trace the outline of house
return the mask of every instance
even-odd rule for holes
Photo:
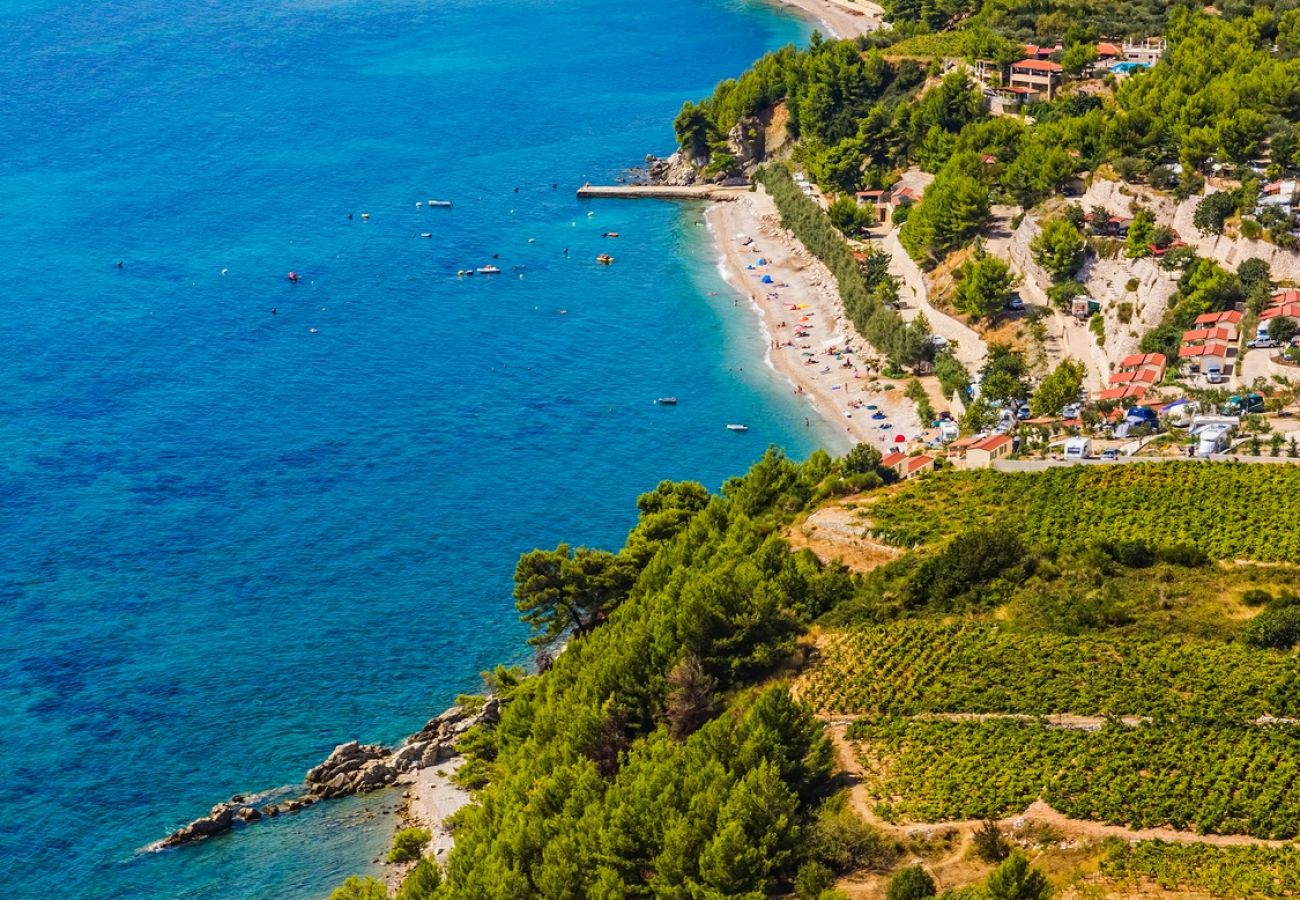
[[[1235,310],[1203,314],[1194,319],[1194,325],[1199,328],[1219,325],[1232,326],[1235,332],[1235,326],[1239,325],[1243,317],[1242,312]]]
[[[1300,289],[1292,288],[1277,292],[1270,297],[1270,306],[1278,306],[1289,303],[1300,303]]]
[[[1164,54],[1167,45],[1163,37],[1154,36],[1146,38],[1141,41],[1125,41],[1123,48],[1123,56],[1126,61],[1138,63],[1148,66],[1155,65]]]
[[[1185,331],[1182,336],[1182,341],[1185,346],[1208,342],[1228,343],[1236,341],[1237,337],[1236,327],[1230,326],[1221,326],[1207,327]]]
[[[876,190],[858,191],[855,195],[856,204],[860,207],[872,207],[876,215],[876,219],[879,224],[884,224],[888,222],[891,209],[889,205],[890,192],[886,190]]]
[[[1108,382],[1111,386],[1124,385],[1155,385],[1160,379],[1160,373],[1152,368],[1143,368],[1135,370],[1118,371],[1109,376]]]
[[[1122,47],[1110,42],[1098,42],[1096,46],[1097,59],[1099,63],[1106,63],[1122,59],[1124,52]]]
[[[1051,47],[1030,44],[1025,46],[1025,57],[1029,59],[1040,60],[1047,60],[1052,54],[1063,52],[1064,48],[1059,41],[1055,46]]]
[[[1272,182],[1265,185],[1261,188],[1256,212],[1258,214],[1271,207],[1277,210],[1284,216],[1289,216],[1298,205],[1297,198],[1300,193],[1300,184],[1294,179],[1286,179]]]
[[[904,481],[933,471],[935,467],[935,459],[927,455],[911,456],[902,464],[900,476]]]
[[[1035,91],[1029,87],[1007,85],[992,89],[993,95],[986,104],[992,114],[1011,114],[1018,113],[1025,103],[1037,96]]]
[[[888,198],[887,202],[890,208],[891,216],[899,208],[905,205],[917,202],[919,198],[914,190],[910,187],[902,187],[891,191]]]
[[[1233,352],[1229,345],[1225,343],[1212,341],[1205,343],[1185,346],[1180,349],[1179,356],[1180,360],[1189,360],[1196,371],[1203,372],[1208,368],[1216,366],[1222,371],[1226,371],[1229,359]]]
[[[1271,306],[1263,311],[1259,316],[1261,325],[1269,324],[1276,319],[1290,319],[1300,326],[1300,302],[1286,302],[1279,305]]]
[[[927,455],[911,456],[897,452],[892,452],[882,459],[881,466],[893,470],[900,480],[907,480],[928,472],[934,471],[935,459]]]
[[[1112,383],[1124,383],[1128,381],[1138,381],[1142,383],[1154,384],[1159,382],[1163,379],[1167,364],[1167,358],[1161,353],[1149,353],[1147,354],[1134,354],[1124,358],[1118,365],[1116,374],[1131,373],[1152,373],[1136,379],[1127,379],[1121,382],[1117,382],[1114,375],[1110,376]]]
[[[1130,398],[1142,399],[1147,392],[1147,387],[1139,384],[1130,384],[1112,387],[1102,391],[1097,396],[1098,401],[1119,401]]]
[[[972,443],[966,448],[965,454],[966,468],[989,468],[994,461],[1007,457],[1011,454],[1013,446],[1012,439],[1004,433],[983,438]]]
[[[1012,64],[1010,78],[1008,83],[1010,87],[1021,87],[1030,89],[1035,95],[1050,100],[1054,98],[1062,77],[1062,66],[1058,63],[1046,60],[1030,58]]]

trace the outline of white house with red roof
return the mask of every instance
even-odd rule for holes
[[[1013,448],[1012,438],[1004,434],[997,434],[974,441],[965,448],[964,456],[966,468],[989,468],[994,461],[1010,456]]]
[[[1048,100],[1053,99],[1061,83],[1063,69],[1059,63],[1043,59],[1028,58],[1012,64],[1008,84],[1013,89],[1018,87],[1028,89]]]

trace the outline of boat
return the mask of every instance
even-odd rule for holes
[[[598,263],[606,265],[610,264],[615,260],[612,256],[603,252],[596,258]]]
[[[659,405],[677,405],[678,401],[676,397],[660,397],[655,402]]]
[[[437,207],[448,208],[452,206],[452,201],[448,200],[437,200],[432,199],[428,200],[428,207]]]
[[[747,425],[741,424],[736,424],[732,423],[726,425],[727,430],[735,432],[746,432],[749,430]]]
[[[477,272],[481,274],[500,274],[501,269],[492,265],[477,267]]]
[[[433,234],[429,232],[425,232],[420,234],[421,239],[422,238],[431,238]]]
[[[616,238],[620,237],[619,232],[615,231],[607,232],[601,236],[608,238]]]

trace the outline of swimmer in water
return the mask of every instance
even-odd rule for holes
[[[273,308],[272,311],[272,315],[274,316],[278,315],[278,308]]]
[[[120,269],[124,267],[123,261],[119,260],[116,264],[116,266],[115,267]]]

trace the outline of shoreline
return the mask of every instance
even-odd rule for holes
[[[831,37],[842,39],[852,39],[883,27],[883,7],[869,0],[777,0],[779,5],[796,10]]]
[[[883,451],[909,448],[923,431],[914,403],[904,396],[905,382],[879,377],[883,356],[862,339],[845,315],[832,273],[779,224],[779,214],[770,196],[760,188],[726,203],[712,203],[704,213],[725,280],[758,316],[760,329],[768,343],[763,361],[787,382],[838,439],[848,446],[866,442]],[[886,418],[877,421],[867,406],[876,406]],[[894,440],[899,434],[907,438],[903,444]],[[763,276],[771,277],[771,285],[762,283]]]

